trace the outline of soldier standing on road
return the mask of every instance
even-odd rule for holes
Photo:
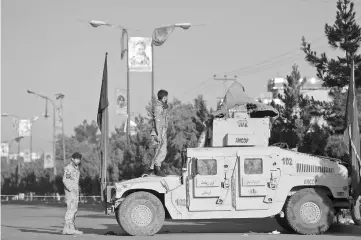
[[[80,153],[77,152],[72,155],[70,163],[65,167],[64,172],[63,181],[65,188],[65,193],[67,208],[65,215],[65,223],[63,231],[63,234],[73,235],[74,234],[82,234],[81,231],[76,230],[75,225],[75,219],[77,212],[78,208],[79,196],[79,180],[80,174],[79,167],[82,157]]]
[[[158,95],[158,99],[155,104],[154,111],[154,126],[151,135],[158,145],[156,151],[155,155],[151,163],[150,167],[146,173],[147,174],[154,174],[158,176],[163,176],[167,175],[161,170],[161,163],[165,160],[167,153],[167,138],[168,116],[168,111],[167,113],[168,106],[167,102],[168,98],[168,92],[164,90],[160,90],[157,95]]]

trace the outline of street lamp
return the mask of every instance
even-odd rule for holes
[[[32,131],[33,126],[32,126],[34,122],[38,120],[39,118],[38,116],[34,116],[31,120],[30,118],[31,125],[30,130],[30,159],[31,163],[33,159],[32,157],[33,153],[32,148],[32,141],[33,129]]]
[[[172,32],[173,32],[174,28],[178,27],[181,28],[185,30],[189,29],[191,27],[191,23],[176,23],[176,24],[165,26],[159,28],[155,28],[153,31],[152,42],[152,68],[151,87],[151,101],[153,100],[154,92],[154,47],[157,46],[161,46],[167,39]],[[159,37],[161,38],[159,39],[158,40],[159,35],[163,35]]]
[[[18,122],[19,120],[21,118],[16,115],[11,114],[7,113],[2,113],[1,116],[4,117],[13,117]],[[20,156],[20,141],[19,139],[18,146],[18,156]],[[20,137],[19,135],[19,131],[17,131],[18,137]],[[15,124],[13,121],[14,127],[15,125]],[[20,168],[20,163],[19,166]],[[16,123],[17,124],[19,123]]]
[[[54,168],[54,179],[57,173],[56,168],[56,148],[55,143],[56,139],[56,135],[55,120],[56,106],[53,100],[48,97],[44,95],[39,94],[29,90],[27,90],[27,93],[35,95],[44,99],[47,101],[50,101],[53,107],[53,150]]]
[[[21,167],[20,158],[20,142],[22,138],[24,137],[19,135],[19,131],[17,131],[18,137],[17,137],[10,141],[10,142],[15,141],[18,143],[18,180],[20,183],[20,171]],[[20,117],[16,115],[6,113],[2,113],[1,116],[4,117],[12,117],[16,119],[17,123],[18,124]],[[32,160],[32,127],[30,130],[30,154]],[[31,122],[37,121],[36,120],[40,117],[36,116],[35,116],[30,119]]]

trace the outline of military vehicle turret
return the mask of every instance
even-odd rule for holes
[[[201,219],[216,219],[265,218],[273,216],[285,230],[307,235],[324,233],[331,227],[335,215],[342,209],[351,209],[355,223],[360,225],[360,197],[351,197],[351,182],[348,170],[340,160],[300,153],[268,144],[270,133],[270,117],[277,116],[277,111],[270,107],[254,101],[245,95],[240,84],[235,83],[228,91],[220,110],[214,114],[210,128],[204,133],[198,148],[186,148],[182,155],[183,162],[181,176],[169,176],[165,177],[147,176],[115,183],[106,189],[106,198],[108,214],[114,213],[119,226],[129,235],[154,235],[161,229],[166,216],[178,220]]]

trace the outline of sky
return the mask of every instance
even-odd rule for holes
[[[115,88],[126,89],[126,61],[120,59],[120,31],[113,28],[92,28],[85,20],[100,20],[138,30],[129,30],[130,37],[150,37],[154,28],[169,24],[188,22],[196,25],[187,30],[176,29],[164,44],[154,49],[154,61],[155,91],[166,89],[169,93],[170,100],[176,98],[185,102],[191,102],[199,94],[203,94],[209,106],[215,108],[217,99],[225,95],[225,87],[231,84],[213,80],[213,74],[221,75],[228,74],[236,75],[250,96],[257,97],[266,93],[267,80],[274,77],[284,77],[291,72],[293,64],[297,64],[303,77],[312,77],[316,75],[315,69],[305,62],[303,53],[300,49],[301,39],[304,35],[307,41],[311,42],[314,50],[332,55],[336,53],[328,45],[324,33],[324,23],[333,24],[336,11],[336,0],[254,0],[250,1],[228,0],[221,1],[209,0],[186,0],[180,1],[154,0],[150,1],[112,0],[97,1],[93,0],[1,0],[1,112],[16,115],[22,118],[44,115],[45,101],[27,93],[27,89],[53,98],[56,93],[63,93],[65,97],[63,102],[65,134],[72,135],[75,127],[85,120],[89,122],[96,120],[105,52],[108,52],[108,69],[111,130],[122,121],[114,116]],[[145,108],[151,97],[151,73],[130,73],[130,112],[145,115]],[[52,131],[52,118],[41,117],[33,124],[33,151],[51,151]],[[1,141],[8,141],[17,136],[12,127],[12,120],[8,117],[1,117]],[[26,136],[21,143],[21,150],[29,148],[30,139]],[[361,0],[356,0],[355,10],[361,9]],[[11,151],[16,151],[16,145],[12,144]]]

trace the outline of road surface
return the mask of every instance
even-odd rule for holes
[[[212,221],[206,220],[187,222],[177,222],[167,221],[161,231],[156,236],[150,237],[135,237],[127,236],[119,229],[115,219],[111,216],[106,216],[101,212],[89,209],[80,208],[76,223],[78,229],[84,232],[84,235],[76,236],[75,239],[79,240],[84,239],[88,240],[92,239],[101,240],[124,239],[150,239],[165,240],[169,239],[174,240],[191,240],[195,239],[200,240],[230,240],[251,239],[260,240],[267,239],[276,240],[293,238],[291,240],[306,239],[311,237],[293,234],[284,234],[274,219],[253,219]],[[27,205],[11,204],[2,204],[1,209],[1,239],[6,240],[34,239],[38,240],[47,239],[55,240],[60,239],[74,239],[74,237],[61,235],[63,224],[63,216],[65,211],[65,207],[53,206]],[[336,226],[326,234],[328,240],[361,239],[361,227],[344,225],[340,226]],[[325,235],[312,237],[312,239],[325,239]],[[276,229],[281,234],[269,234]],[[117,235],[104,235],[112,231]]]

